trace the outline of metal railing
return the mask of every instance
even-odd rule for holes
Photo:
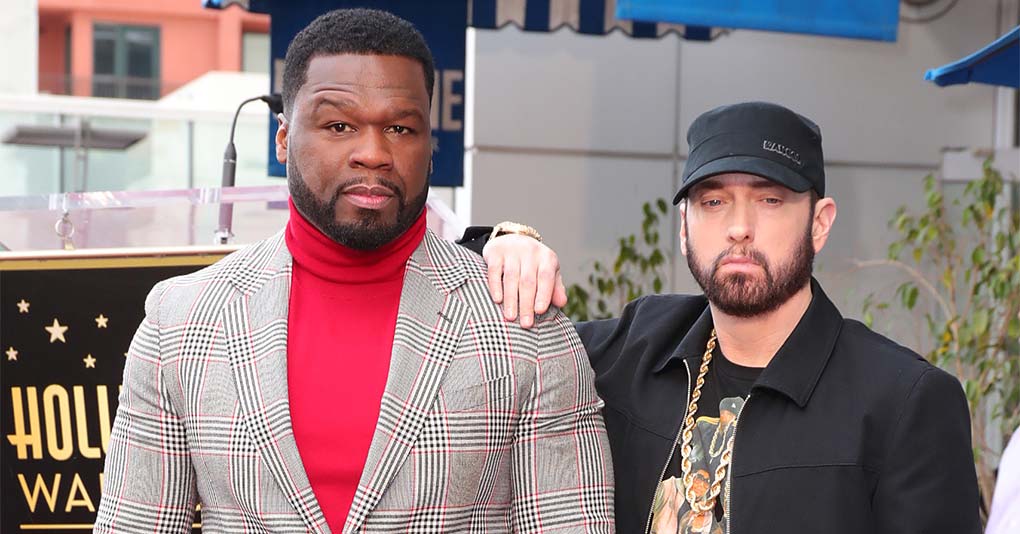
[[[97,74],[90,76],[71,76],[63,73],[41,72],[38,76],[38,92],[45,94],[87,96],[145,100],[156,100],[184,85],[179,82],[168,82],[155,78]]]

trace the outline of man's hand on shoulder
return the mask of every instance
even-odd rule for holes
[[[489,290],[495,302],[502,305],[504,316],[507,320],[515,320],[519,315],[521,327],[528,328],[533,327],[535,315],[545,313],[551,304],[562,308],[567,302],[566,292],[560,272],[558,257],[552,249],[532,237],[515,234],[506,234],[491,239],[486,243],[482,254],[487,264]]]

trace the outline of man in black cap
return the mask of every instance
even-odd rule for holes
[[[826,197],[820,129],[812,121],[776,104],[753,102],[720,107],[698,117],[688,131],[690,154],[674,204],[679,204],[681,249],[704,296],[654,295],[631,301],[618,319],[576,324],[595,370],[616,471],[616,516],[618,532],[665,532],[944,533],[980,533],[978,489],[972,455],[967,401],[958,381],[908,349],[878,335],[859,322],[843,318],[812,276],[813,257],[824,247],[837,212],[835,200]],[[556,273],[555,254],[528,236],[509,235],[490,239],[484,250],[490,266],[490,290],[515,317],[519,282],[522,323],[531,323],[531,313],[565,301]],[[491,235],[532,233],[518,225],[502,224]]]

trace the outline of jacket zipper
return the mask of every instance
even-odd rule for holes
[[[684,426],[683,422],[687,416],[687,411],[689,407],[691,391],[691,372],[688,362],[684,359],[684,363],[688,379],[688,387],[686,391],[686,399],[684,404],[685,410],[683,418],[669,454],[658,479],[659,483],[653,496],[652,502],[650,503],[648,516],[644,533],[649,533],[654,511],[655,500],[659,493],[661,487],[661,483],[668,467],[675,452],[682,435]]]
[[[751,398],[750,392],[748,396],[737,415],[734,421],[734,431],[733,436],[734,444],[733,451],[731,451],[731,458],[726,481],[725,508],[726,534],[731,534],[732,517],[731,492],[731,488],[733,476],[734,458],[737,431],[740,418],[743,412]]]

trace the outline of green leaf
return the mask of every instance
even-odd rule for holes
[[[988,330],[990,315],[988,310],[984,309],[975,311],[972,323],[973,323],[973,330],[975,334],[979,336],[985,334]]]
[[[966,324],[962,324],[958,331],[958,338],[960,346],[966,346],[970,344],[973,339],[971,328]]]
[[[869,310],[864,312],[863,317],[863,322],[868,328],[872,328],[874,323],[874,318],[872,312]]]
[[[902,299],[903,301],[903,305],[909,310],[913,310],[914,306],[915,307],[918,295],[918,288],[911,284],[904,292]]]
[[[658,200],[657,198],[656,204],[658,208],[661,213],[666,214],[668,211],[668,207],[666,202],[663,198],[659,198]]]
[[[897,211],[895,217],[891,221],[891,226],[898,230],[902,231],[906,225],[910,217],[906,212],[904,206],[901,206]]]
[[[920,263],[923,256],[923,249],[919,247],[917,247],[913,249],[912,256],[914,260],[916,263]]]
[[[903,243],[898,241],[889,244],[888,257],[891,259],[898,259],[903,247]]]
[[[663,284],[662,280],[658,277],[656,277],[653,281],[653,291],[656,293],[660,293],[662,292]]]

